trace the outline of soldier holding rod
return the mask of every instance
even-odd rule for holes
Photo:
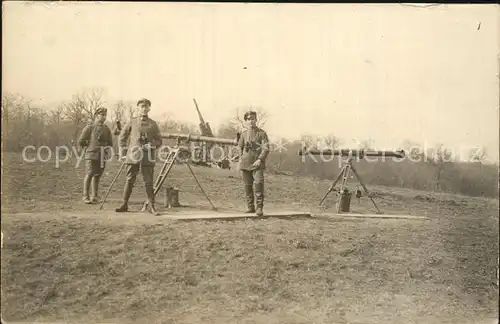
[[[119,212],[128,212],[128,204],[139,170],[141,171],[145,186],[149,210],[152,214],[157,215],[154,204],[154,189],[153,185],[154,179],[154,169],[157,157],[157,150],[162,144],[162,140],[160,130],[157,122],[148,117],[151,105],[151,101],[145,98],[141,98],[137,103],[139,110],[139,116],[131,119],[122,129],[119,136],[120,154],[120,160],[126,163],[126,180],[123,195],[123,202],[121,206],[114,211]]]

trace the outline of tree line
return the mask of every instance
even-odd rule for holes
[[[359,173],[367,185],[380,185],[422,190],[447,192],[473,196],[498,197],[498,165],[484,163],[487,151],[480,147],[471,149],[467,152],[459,152],[468,156],[468,162],[458,161],[453,151],[441,144],[427,149],[408,139],[400,143],[406,154],[406,158],[398,161],[391,158],[378,159],[378,161],[363,159],[354,162]],[[102,106],[108,107],[108,126],[114,130],[117,120],[123,124],[136,115],[135,102],[119,101],[110,104],[105,102],[103,89],[96,88],[76,93],[72,98],[49,109],[40,108],[30,100],[18,94],[4,93],[2,100],[2,147],[4,152],[20,152],[28,145],[55,147],[75,143],[80,133],[87,123],[93,120],[96,109]],[[318,136],[303,135],[299,140],[289,140],[285,138],[275,138],[271,143],[271,151],[267,165],[270,173],[292,176],[304,176],[334,180],[340,171],[341,165],[338,157],[326,161],[317,156],[299,156],[297,152],[305,146],[309,148],[343,148],[343,141],[334,135]],[[240,107],[235,110],[234,116],[228,116],[227,120],[215,130],[215,136],[225,138],[235,138],[237,133],[242,131],[244,124],[241,116],[248,107]],[[177,121],[167,113],[157,119],[161,132],[168,132],[200,134],[198,124]],[[251,107],[258,112],[260,126],[264,127],[270,113],[261,108]],[[374,149],[372,140],[368,139],[359,143],[356,148],[361,149]]]

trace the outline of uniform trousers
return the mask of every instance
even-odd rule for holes
[[[242,172],[244,184],[247,185],[252,186],[258,184],[263,184],[264,182],[264,170],[262,169],[258,169],[256,170],[241,170]]]
[[[257,208],[262,208],[264,201],[264,169],[257,169],[255,170],[241,170],[244,184],[245,188],[245,192],[247,204],[249,209],[253,209],[256,202]]]
[[[132,164],[126,164],[126,184],[124,190],[123,197],[124,203],[127,203],[129,199],[132,192],[133,187],[136,181],[139,171],[141,171],[143,180],[145,185],[146,192],[148,199],[151,204],[154,204],[154,190],[153,186],[154,176],[154,172],[155,164],[138,164],[140,163]]]
[[[90,159],[86,160],[86,175],[91,176],[98,177],[102,175],[105,169],[105,162],[100,160],[101,159]]]
[[[98,189],[101,177],[104,172],[105,168],[105,162],[98,159],[85,159],[86,172],[85,179],[84,177],[83,194],[84,198],[89,198],[90,192],[90,186],[92,186],[92,192],[91,196],[95,198],[98,197]]]
[[[153,186],[154,176],[154,171],[155,165],[132,164],[127,164],[126,171],[126,180],[130,185],[134,185],[136,181],[139,171],[141,171],[143,180],[146,187]]]

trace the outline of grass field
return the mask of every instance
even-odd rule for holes
[[[140,323],[488,323],[494,323],[498,313],[498,288],[495,283],[498,252],[498,200],[430,193],[382,187],[372,187],[378,194],[377,203],[384,212],[428,216],[429,220],[351,219],[307,219],[285,220],[276,219],[224,221],[169,222],[148,214],[132,217],[110,213],[119,203],[124,180],[120,177],[102,212],[86,216],[71,216],[72,212],[95,211],[99,208],[81,203],[81,184],[84,170],[67,163],[58,168],[52,163],[23,163],[20,155],[6,154],[3,161],[2,180],[2,231],[4,235],[2,254],[2,318],[6,321]],[[312,179],[267,175],[266,208],[320,211],[316,206],[331,182]],[[243,210],[243,190],[237,171],[193,168],[216,207]],[[181,189],[180,201],[193,207],[208,208],[208,204],[185,166],[175,165],[170,182]],[[132,197],[136,203],[132,207],[138,209],[146,194],[140,176]],[[106,190],[117,169],[117,164],[110,164],[101,184],[101,194]],[[352,211],[364,213],[373,210],[370,200],[363,198],[360,204],[353,200]],[[327,209],[333,212],[334,194],[326,200]],[[159,204],[160,211],[169,212]]]

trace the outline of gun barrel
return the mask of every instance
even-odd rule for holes
[[[200,123],[199,126],[201,133],[202,136],[210,137],[214,137],[209,123],[207,122],[205,123]]]
[[[199,117],[200,121],[201,124],[205,124],[205,122],[200,111],[197,103],[194,97],[193,99],[195,106],[196,109]]]
[[[343,156],[350,156],[362,158],[366,156],[377,157],[391,157],[404,158],[406,153],[402,150],[371,150],[349,149],[333,149],[335,150],[328,149],[324,150],[314,149],[305,149],[305,148],[298,151],[298,155],[317,155],[330,156],[334,155]]]
[[[232,145],[236,146],[238,144],[238,140],[236,139],[230,139],[204,136],[188,134],[170,133],[165,134],[165,133],[160,136],[165,139],[178,139],[195,142],[203,142],[216,144],[227,145]]]

